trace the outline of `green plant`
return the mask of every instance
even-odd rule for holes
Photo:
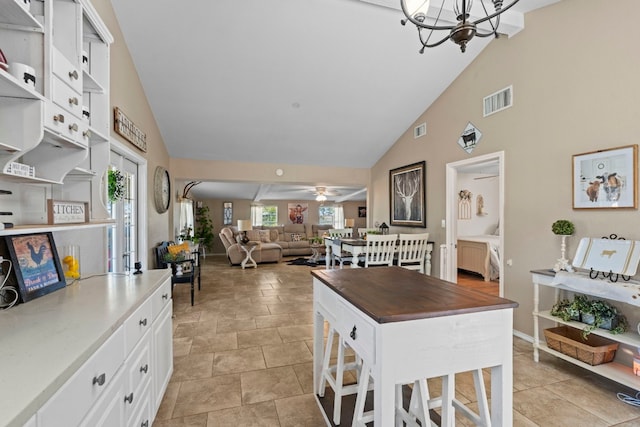
[[[574,225],[571,221],[562,219],[555,221],[552,225],[552,232],[557,235],[571,235],[574,233],[575,229]]]
[[[611,326],[610,332],[613,334],[617,334],[625,332],[628,326],[626,319],[618,310],[616,307],[603,300],[591,300],[583,310],[583,322],[586,316],[585,315],[589,315],[592,317],[592,321],[583,330],[583,336],[585,337],[594,330],[609,322]]]
[[[205,248],[209,248],[214,239],[213,226],[212,222],[209,215],[209,207],[203,203],[201,207],[196,208],[196,224],[194,236],[194,241],[197,239],[198,242],[202,244]]]
[[[125,178],[123,174],[119,170],[115,169],[108,169],[108,197],[109,201],[113,202],[117,202],[123,199],[125,195]]]
[[[563,299],[554,305],[551,310],[551,315],[559,317],[566,321],[574,320],[579,322],[581,319],[581,313],[585,310],[589,303],[586,297],[582,295],[577,295],[572,302],[567,299]]]
[[[322,244],[324,240],[323,238],[319,237],[311,237],[308,239],[311,244]]]

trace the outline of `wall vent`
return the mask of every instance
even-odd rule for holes
[[[426,122],[419,125],[414,128],[414,139],[416,139],[425,135],[426,133]]]
[[[503,110],[512,106],[513,102],[513,86],[508,87],[503,89],[488,96],[483,99],[483,116],[486,117],[493,114]]]

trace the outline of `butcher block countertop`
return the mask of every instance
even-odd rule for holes
[[[482,293],[414,271],[395,266],[388,267],[360,268],[356,269],[312,270],[311,274],[353,305],[378,323],[386,323],[412,320],[518,307],[518,303],[510,300]]]

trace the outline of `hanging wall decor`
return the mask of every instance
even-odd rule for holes
[[[458,141],[458,145],[465,151],[470,154],[477,145],[482,137],[482,133],[470,122],[469,122],[462,133]]]
[[[459,198],[458,213],[458,219],[466,220],[471,219],[471,201],[472,193],[468,190],[461,190],[458,194]]]
[[[223,202],[223,225],[231,225],[233,222],[233,203],[231,202]]]
[[[389,175],[390,205],[390,219],[391,225],[398,226],[405,226],[426,227],[426,162],[423,161],[390,170]]]

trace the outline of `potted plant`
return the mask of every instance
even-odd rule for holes
[[[567,299],[564,299],[555,304],[552,308],[550,314],[554,316],[560,317],[565,321],[581,321],[581,313],[585,310],[589,303],[587,297],[582,295],[577,295],[572,302]]]
[[[108,169],[108,197],[109,201],[113,202],[117,202],[123,199],[125,195],[125,178],[123,174],[119,170],[115,169]]]
[[[196,222],[195,235],[194,242],[197,238],[197,242],[201,244],[205,248],[209,248],[214,239],[213,226],[212,222],[209,215],[209,207],[203,203],[201,207],[196,208]]]
[[[314,237],[316,236],[308,238],[311,245],[319,245],[323,243],[324,239],[320,237]]]
[[[587,336],[592,331],[597,328],[609,330],[614,334],[618,334],[626,331],[628,325],[626,319],[617,309],[606,301],[600,300],[591,300],[585,307],[582,312],[582,322],[588,324],[583,330],[583,336]]]
[[[573,269],[565,255],[566,255],[566,237],[572,235],[575,231],[575,226],[571,221],[563,219],[555,221],[552,225],[551,229],[554,234],[560,235],[562,239],[561,244],[561,258],[557,260],[553,270],[557,272],[562,270],[571,272]]]

